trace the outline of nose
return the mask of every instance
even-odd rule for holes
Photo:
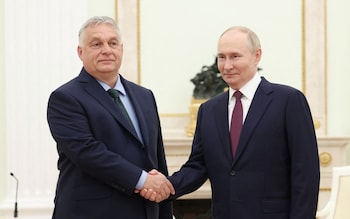
[[[226,61],[225,59],[224,65],[224,69],[227,70],[232,69],[233,68],[233,64],[228,58]]]
[[[109,44],[108,43],[104,43],[102,47],[102,52],[105,53],[110,53],[111,52],[111,48]]]

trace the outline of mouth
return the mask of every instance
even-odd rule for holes
[[[238,73],[224,73],[224,75],[230,77],[237,76],[240,74]]]

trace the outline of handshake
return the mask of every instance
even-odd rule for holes
[[[174,195],[175,193],[173,186],[167,178],[160,172],[154,169],[148,172],[146,180],[142,189],[140,190],[135,190],[135,193],[139,193],[142,197],[151,201],[154,201],[158,203],[166,199],[170,196],[170,194]]]

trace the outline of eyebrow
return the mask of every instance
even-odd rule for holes
[[[109,39],[108,40],[108,41],[113,40],[115,40],[119,42],[120,40],[119,41],[118,37],[114,36],[116,37],[113,37]],[[92,36],[91,41],[100,40],[102,39],[99,37],[93,37]]]

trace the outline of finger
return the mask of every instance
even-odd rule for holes
[[[145,188],[141,190],[140,195],[141,196],[145,198],[146,199],[152,198],[151,197],[154,191],[151,189],[147,189]]]
[[[156,201],[157,197],[157,194],[154,190],[151,194],[151,195],[148,199],[151,201]]]
[[[154,192],[152,189],[144,189],[143,192],[144,190],[142,197],[144,197],[146,199],[151,199]],[[153,198],[154,200],[154,195]]]
[[[158,198],[159,196],[162,200],[163,199],[167,198],[168,195],[167,195],[166,191],[162,190],[161,189],[159,193],[158,191]]]
[[[148,190],[145,188],[140,191],[140,196],[145,197],[147,194]]]
[[[157,204],[158,203],[164,200],[164,198],[162,198],[159,194],[156,199]]]
[[[170,188],[166,185],[164,185],[162,190],[161,194],[164,199],[169,197],[170,193]]]

